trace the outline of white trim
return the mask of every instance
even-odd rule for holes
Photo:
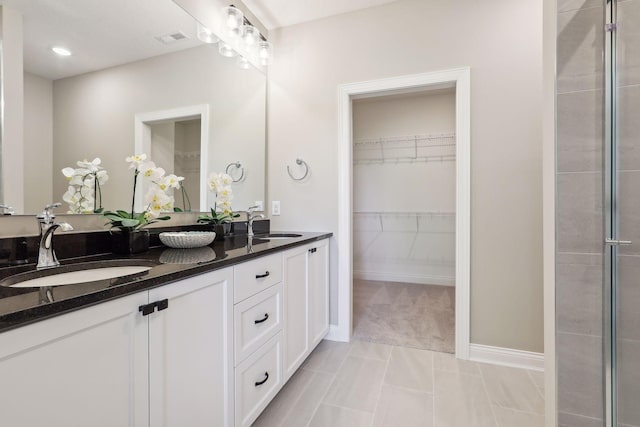
[[[338,183],[338,283],[338,336],[350,339],[352,331],[352,275],[352,209],[352,114],[351,103],[352,99],[369,95],[382,95],[405,90],[422,90],[449,84],[455,85],[456,91],[456,240],[456,297],[455,342],[456,358],[469,359],[470,326],[470,131],[471,94],[470,89],[470,67],[463,67],[448,70],[340,85],[338,89],[338,166],[339,170]]]
[[[200,210],[207,210],[202,207],[208,206],[207,201],[207,183],[208,157],[209,133],[209,122],[210,120],[208,104],[197,105],[165,110],[150,112],[136,114],[134,119],[135,137],[134,152],[137,154],[146,153],[150,156],[151,148],[151,135],[150,124],[154,124],[181,119],[200,118],[201,122],[200,167],[200,195],[199,193]],[[135,208],[138,212],[142,210],[142,199],[144,191],[136,192]]]
[[[539,371],[544,371],[544,354],[535,352],[497,347],[478,344],[470,344],[470,360],[477,362],[487,363],[512,367],[521,368]]]
[[[331,341],[348,342],[350,338],[341,334],[341,329],[338,325],[330,324],[329,326],[329,330],[327,334],[323,339]]]
[[[455,286],[455,278],[450,276],[440,276],[418,275],[372,271],[357,270],[353,269],[353,278],[361,280],[382,281],[419,284],[445,286]]]

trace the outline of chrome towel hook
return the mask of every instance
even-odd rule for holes
[[[227,165],[225,171],[228,175],[232,177],[232,181],[234,182],[238,182],[242,181],[244,177],[245,171],[240,161],[236,161],[238,162],[233,162]],[[241,176],[237,179],[233,178],[233,176],[230,172],[230,170],[229,170],[232,166],[236,168],[241,170]]]
[[[296,164],[304,167],[305,171],[302,177],[297,178],[291,173],[289,165],[287,165],[287,171],[289,175],[293,180],[297,181],[301,181],[305,179],[308,175],[309,171],[309,167],[307,163],[303,160],[301,158],[297,158],[296,160]]]

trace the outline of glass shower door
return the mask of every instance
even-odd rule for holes
[[[608,418],[613,426],[640,426],[640,0],[613,0],[609,5],[608,20],[616,25],[608,28],[608,83],[607,110],[609,123],[607,139],[609,143],[607,163],[609,181],[604,191],[610,195],[605,214],[608,241],[605,262],[605,289],[610,298],[605,302],[610,310],[610,316],[605,316],[606,330],[609,334],[608,346],[606,350],[608,385]]]

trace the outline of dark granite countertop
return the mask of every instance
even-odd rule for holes
[[[0,285],[0,332],[127,295],[171,283],[176,281],[240,263],[254,258],[330,237],[333,233],[319,233],[297,232],[301,237],[289,239],[266,239],[255,236],[249,249],[247,236],[228,237],[223,241],[216,241],[212,245],[195,249],[172,249],[165,247],[155,247],[144,253],[128,256],[106,254],[72,258],[61,260],[62,268],[66,265],[96,261],[117,260],[125,259],[141,261],[154,266],[147,272],[124,278],[110,279],[70,285],[41,288],[14,288]],[[35,264],[29,264],[0,268],[0,281],[16,274],[35,270]]]

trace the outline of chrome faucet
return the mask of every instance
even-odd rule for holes
[[[4,204],[0,204],[0,215],[13,215],[16,213],[15,212],[14,208],[8,205]]]
[[[56,256],[52,244],[53,234],[58,227],[63,231],[68,231],[73,230],[73,227],[69,224],[65,222],[55,223],[55,215],[51,212],[55,208],[61,206],[61,203],[53,203],[53,204],[45,206],[44,211],[37,216],[40,232],[40,238],[38,260],[36,268],[41,269],[59,266],[60,264]]]
[[[247,234],[250,238],[254,236],[253,228],[253,224],[254,220],[259,219],[263,219],[266,217],[262,214],[253,215],[254,210],[258,208],[257,204],[256,206],[252,206],[248,208],[247,213],[247,219],[248,223],[247,228]]]

